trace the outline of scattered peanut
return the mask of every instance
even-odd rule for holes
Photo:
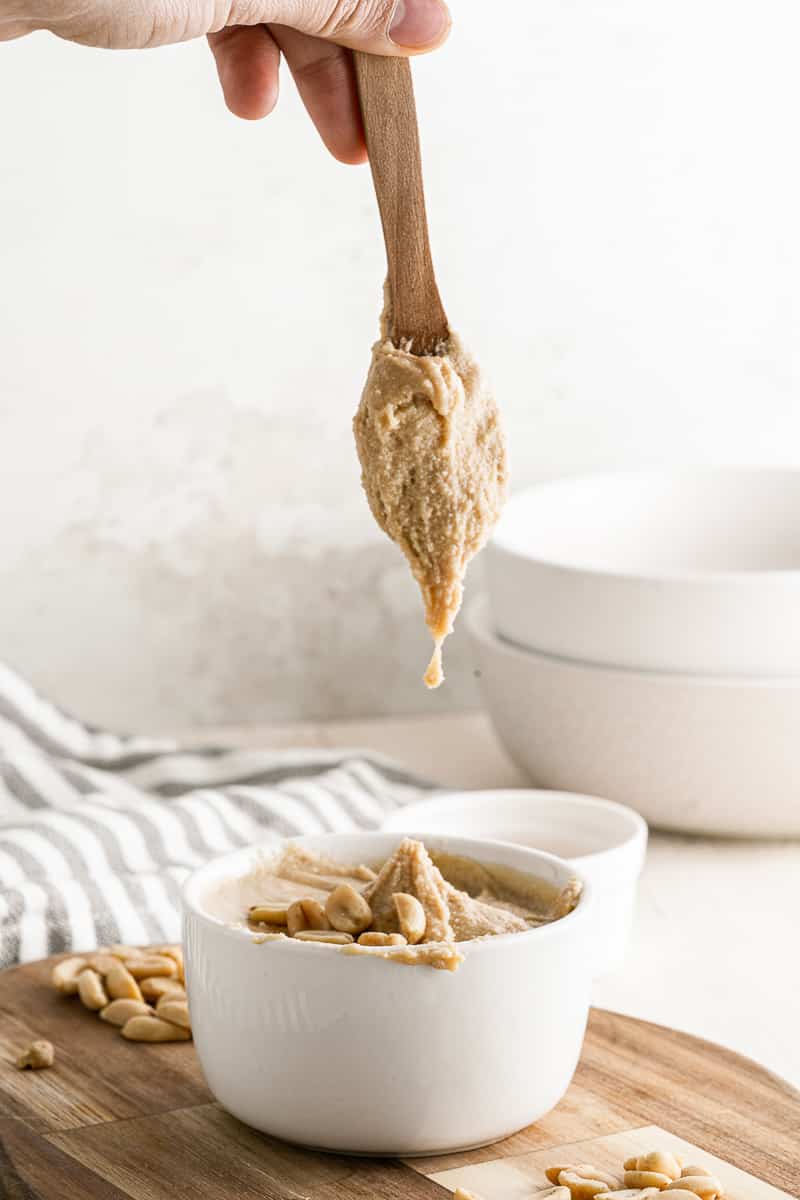
[[[130,958],[140,958],[142,955],[142,950],[125,944],[113,944],[109,947],[101,948],[100,953],[107,953],[115,957],[124,961]]]
[[[16,1067],[21,1070],[28,1069],[36,1070],[49,1068],[54,1064],[55,1054],[53,1045],[48,1040],[35,1040],[16,1060]]]
[[[318,944],[347,945],[353,943],[354,939],[351,934],[335,931],[314,930],[308,929],[306,930],[301,930],[293,936],[297,940]]]
[[[553,1184],[558,1184],[558,1178],[562,1171],[572,1170],[571,1167],[563,1165],[558,1165],[547,1168],[545,1171],[546,1178]]]
[[[133,1016],[122,1028],[122,1036],[129,1040],[152,1043],[178,1041],[185,1041],[191,1038],[190,1030],[170,1023],[153,1014],[148,1016]]]
[[[570,1200],[570,1192],[568,1188],[563,1186],[557,1185],[538,1192],[536,1193],[535,1200]]]
[[[92,955],[87,959],[87,965],[97,972],[101,976],[105,977],[116,967],[120,965],[120,960],[114,956],[100,952]]]
[[[674,1192],[679,1189],[686,1191],[707,1200],[713,1200],[722,1194],[722,1185],[716,1177],[707,1173],[701,1175],[683,1176],[667,1187],[667,1191]]]
[[[101,1019],[116,1026],[123,1027],[133,1016],[149,1016],[152,1011],[149,1006],[140,1000],[124,998],[113,999],[99,1014]]]
[[[91,968],[87,967],[78,975],[78,994],[84,1006],[94,1011],[98,1011],[109,1004],[109,999],[99,974]]]
[[[86,966],[86,960],[81,957],[72,957],[62,960],[53,967],[51,978],[52,985],[58,991],[66,995],[76,994],[78,990],[78,975]]]
[[[287,908],[287,929],[290,936],[294,937],[297,933],[305,931],[328,931],[331,927],[324,909],[320,903],[314,899],[306,898],[294,902]]]
[[[660,1195],[660,1190],[656,1188],[649,1188],[645,1189],[625,1189],[618,1191],[599,1193],[594,1200],[649,1200]]]
[[[184,985],[177,979],[158,976],[140,980],[138,985],[141,991],[142,996],[149,1001],[156,1001],[162,997],[167,996],[178,999],[182,999],[186,996]]]
[[[672,1180],[678,1179],[681,1174],[681,1166],[679,1161],[671,1154],[659,1151],[654,1151],[638,1157],[635,1161],[629,1160],[625,1163],[625,1170],[637,1170],[641,1172],[653,1172],[668,1176]]]
[[[119,960],[115,960],[115,965],[105,977],[105,987],[109,997],[113,999],[128,999],[141,1002],[143,998],[141,988],[124,963]]]
[[[127,959],[125,964],[129,972],[136,979],[140,979],[157,976],[173,977],[177,975],[177,965],[173,958],[165,955],[151,955],[138,958]]]
[[[375,946],[382,947],[408,945],[407,940],[404,935],[397,933],[388,934],[375,931],[369,931],[361,934],[358,938],[358,944],[364,946]]]
[[[563,1170],[559,1173],[557,1182],[562,1186],[567,1187],[573,1200],[591,1200],[598,1194],[607,1191],[619,1190],[621,1185],[618,1178],[591,1165],[584,1164]]]
[[[287,906],[264,904],[251,906],[248,911],[248,918],[251,922],[258,923],[263,923],[278,926],[287,926]]]
[[[395,893],[392,897],[395,907],[401,932],[405,937],[410,945],[416,945],[424,938],[427,922],[425,911],[420,901],[414,896],[404,893]]]
[[[636,1170],[625,1170],[624,1175],[624,1183],[626,1188],[637,1189],[656,1188],[664,1191],[672,1181],[669,1176],[660,1172],[641,1170]]]
[[[184,1041],[191,1039],[191,1026],[185,989],[182,947],[174,944],[144,948],[115,944],[86,955],[64,959],[53,968],[51,982],[55,990],[65,995],[77,993],[85,1007],[97,1013],[104,1022],[118,1027],[128,1040],[157,1042]],[[49,1043],[37,1042],[18,1061],[18,1066],[50,1066],[52,1060],[34,1061],[38,1047],[49,1047]]]
[[[328,896],[325,907],[326,915],[333,929],[356,936],[367,930],[373,919],[371,907],[362,895],[350,884],[344,883],[336,887]]]
[[[724,1200],[722,1183],[703,1167],[683,1165],[680,1159],[668,1152],[653,1151],[646,1154],[629,1157],[624,1161],[624,1187],[612,1176],[591,1166],[584,1165],[568,1167],[557,1165],[547,1168],[545,1174],[549,1181],[568,1187],[572,1200],[652,1200],[664,1193],[669,1193],[670,1200],[691,1200],[698,1197],[702,1200]]]
[[[170,958],[175,962],[177,978],[183,983],[185,980],[184,959],[182,947],[174,944],[170,944],[154,948],[154,954]]]
[[[156,1006],[156,1015],[162,1019],[170,1023],[186,1029],[191,1029],[188,1005],[186,1001],[171,998],[167,996],[161,999]]]

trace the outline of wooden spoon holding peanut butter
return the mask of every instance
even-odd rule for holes
[[[380,337],[373,347],[371,366],[354,424],[364,488],[376,521],[404,552],[422,592],[426,622],[434,640],[434,653],[423,679],[430,688],[442,683],[441,648],[460,606],[467,562],[484,544],[500,512],[506,493],[506,454],[497,408],[477,365],[449,326],[436,283],[430,248],[423,186],[420,148],[410,66],[407,59],[355,53],[355,62],[360,102],[386,248],[388,271]]]

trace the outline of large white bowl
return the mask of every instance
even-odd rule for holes
[[[515,760],[540,787],[599,794],[636,808],[652,825],[680,831],[758,836],[800,836],[800,679],[750,680],[617,670],[550,657],[510,646],[491,630],[486,599],[480,599],[468,610],[467,623],[485,702],[499,736]]]
[[[195,1044],[209,1087],[223,1107],[250,1126],[283,1139],[339,1152],[405,1155],[443,1152],[498,1140],[542,1117],[555,1106],[568,1087],[578,1061],[588,1013],[591,978],[591,884],[587,886],[573,914],[540,929],[461,945],[465,960],[455,973],[341,954],[336,948],[292,942],[258,943],[253,934],[224,924],[208,911],[208,895],[220,882],[246,875],[263,853],[256,848],[231,854],[194,872],[184,890],[184,933],[188,990]],[[563,886],[576,873],[561,859],[520,846],[431,835],[427,844],[488,863],[504,864]],[[401,840],[395,833],[313,835],[293,840],[345,862],[387,858]]]
[[[593,952],[597,977],[619,969],[623,965],[630,938],[639,878],[644,864],[647,841],[647,824],[632,808],[592,796],[564,792],[527,789],[502,789],[436,794],[390,813],[382,825],[383,831],[402,832],[414,830],[425,838],[432,834],[446,834],[512,842],[556,854],[567,860],[581,877],[590,881],[593,888],[595,930]]]
[[[554,481],[527,490],[510,499],[487,552],[487,576],[494,628],[504,637],[532,650],[576,660],[643,670],[742,675],[800,675],[800,470],[718,468],[636,474],[623,473]]]

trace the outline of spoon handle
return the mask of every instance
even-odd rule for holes
[[[406,58],[377,56],[355,51],[355,65],[359,96],[374,185],[382,224],[387,257],[392,319],[390,337],[396,345],[403,344],[418,355],[435,353],[449,335],[447,318],[439,295],[430,249],[424,194],[420,148],[410,63]]]

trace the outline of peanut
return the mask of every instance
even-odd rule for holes
[[[78,976],[78,993],[84,1006],[93,1011],[98,1011],[103,1008],[109,1003],[109,999],[100,976],[93,968],[86,967]]]
[[[71,957],[60,961],[53,968],[51,975],[51,981],[54,988],[61,993],[67,995],[76,994],[78,990],[78,976],[87,964],[85,959],[81,957]]]
[[[395,907],[401,932],[405,937],[410,945],[414,945],[422,941],[425,935],[427,920],[424,908],[417,898],[405,893],[395,893],[392,897]]]
[[[88,958],[87,965],[103,977],[107,976],[115,967],[119,966],[120,961],[117,957],[103,953],[96,953]]]
[[[248,918],[251,922],[258,923],[263,923],[276,926],[287,926],[287,905],[280,905],[262,904],[249,907]]]
[[[558,1183],[558,1178],[562,1171],[570,1170],[570,1167],[562,1165],[557,1165],[546,1168],[545,1175],[549,1182],[556,1184]]]
[[[700,1166],[692,1165],[688,1165],[682,1168],[681,1177],[709,1176],[712,1173]]]
[[[573,1200],[591,1200],[599,1193],[620,1189],[620,1182],[616,1177],[588,1164],[584,1164],[560,1170],[557,1182],[562,1186],[567,1187]]]
[[[625,1189],[617,1191],[598,1193],[594,1200],[649,1200],[660,1195],[660,1190],[656,1188],[649,1188],[645,1189]]]
[[[314,930],[308,929],[306,930],[301,930],[294,935],[294,939],[306,942],[321,944],[344,945],[353,944],[354,940],[351,934],[335,931]]]
[[[669,1176],[660,1172],[634,1169],[624,1171],[624,1183],[626,1188],[637,1189],[656,1188],[664,1191],[672,1181]]]
[[[671,1191],[672,1195],[671,1200],[697,1200],[697,1193],[693,1192],[681,1187],[680,1188],[677,1183],[674,1187],[670,1187],[664,1190],[667,1191]],[[641,1195],[643,1193],[637,1193],[637,1195]]]
[[[184,959],[182,946],[174,944],[170,944],[162,946],[156,947],[152,950],[156,955],[163,956],[170,958],[175,962],[177,978],[183,983],[185,980]]]
[[[187,1029],[191,1029],[188,1005],[186,1001],[171,998],[167,996],[161,999],[156,1007],[156,1016],[170,1023]]]
[[[289,935],[293,937],[298,933],[304,931],[325,931],[330,930],[330,924],[322,906],[317,900],[306,898],[294,902],[287,908],[287,927]]]
[[[350,884],[344,883],[338,886],[330,893],[325,906],[326,915],[333,929],[353,935],[357,935],[367,930],[372,922],[373,916],[370,906],[363,896]]]
[[[191,1034],[189,1030],[170,1023],[153,1014],[149,1016],[134,1016],[121,1028],[122,1036],[129,1040],[154,1043],[191,1040]]]
[[[700,1197],[704,1200],[713,1200],[717,1197],[722,1195],[723,1190],[720,1181],[712,1175],[705,1173],[701,1175],[683,1176],[667,1187],[666,1191],[676,1191],[680,1189]]]
[[[626,1168],[640,1171],[653,1172],[668,1176],[672,1180],[678,1179],[681,1174],[681,1166],[678,1160],[670,1153],[659,1151],[653,1151],[643,1155],[639,1156],[633,1168]]]
[[[184,999],[186,994],[183,984],[177,979],[158,976],[140,980],[138,985],[144,998],[150,1001],[154,1001],[166,996],[176,999]]]
[[[125,965],[132,976],[136,979],[140,979],[157,976],[172,977],[177,976],[177,965],[173,958],[165,955],[142,955],[142,957],[127,959]]]
[[[18,1058],[15,1065],[19,1070],[30,1069],[35,1070],[49,1068],[54,1064],[55,1054],[53,1045],[48,1040],[35,1040]]]
[[[141,988],[124,963],[117,959],[114,966],[105,977],[105,987],[111,999],[127,999],[141,1002],[143,998]]]
[[[109,954],[123,961],[132,958],[140,958],[142,955],[142,950],[125,944],[113,944],[108,947],[101,948],[99,952]]]
[[[407,945],[407,940],[402,934],[394,933],[390,934],[373,931],[369,931],[361,934],[358,939],[358,944],[364,946],[376,946],[381,947]]]
[[[121,998],[113,1000],[98,1013],[101,1019],[116,1026],[122,1027],[134,1016],[149,1016],[152,1010],[143,1001],[127,998]]]

